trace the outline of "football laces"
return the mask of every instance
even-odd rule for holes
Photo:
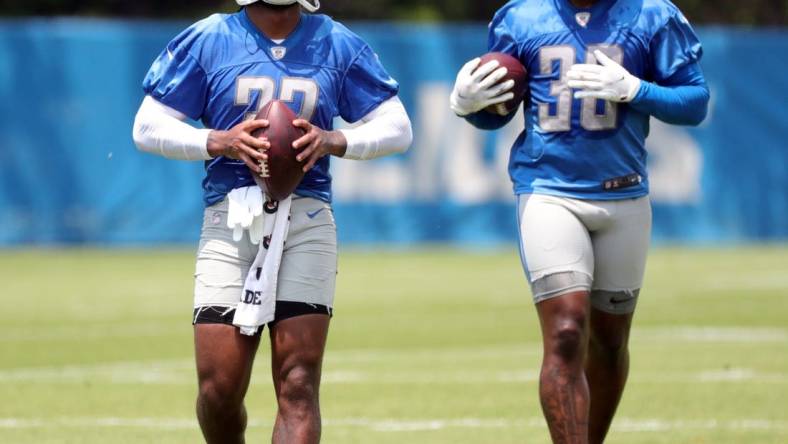
[[[261,169],[261,171],[259,174],[260,177],[265,178],[269,178],[270,174],[267,160],[260,160],[258,163]]]

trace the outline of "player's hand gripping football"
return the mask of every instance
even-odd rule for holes
[[[457,75],[455,85],[450,97],[450,107],[458,116],[464,116],[481,110],[489,106],[505,102],[513,98],[514,94],[510,91],[516,83],[512,80],[498,83],[507,73],[507,68],[498,66],[500,62],[493,60],[479,67],[481,58],[475,58],[464,65]]]
[[[339,131],[326,131],[304,119],[297,119],[293,121],[293,125],[304,130],[306,134],[293,142],[293,148],[297,150],[302,150],[295,158],[300,162],[306,162],[303,168],[304,173],[309,171],[319,159],[327,155],[332,155],[340,157],[345,154],[347,147],[347,141],[344,135]]]
[[[599,64],[578,64],[572,65],[567,73],[568,87],[579,90],[574,93],[574,98],[592,98],[601,99],[613,102],[629,102],[633,100],[639,90],[641,80],[629,73],[626,69],[599,50],[595,50],[594,55]]]
[[[268,139],[252,137],[251,133],[260,128],[266,128],[269,124],[268,120],[258,119],[243,121],[226,131],[214,130],[209,133],[207,148],[208,152],[211,157],[225,156],[234,159],[242,160],[256,175],[261,173],[260,162],[268,159],[264,151],[270,148]]]

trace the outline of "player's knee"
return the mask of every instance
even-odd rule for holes
[[[609,366],[615,366],[628,356],[628,331],[606,331],[604,332],[593,332],[589,339],[589,353],[591,353],[596,361]]]
[[[572,319],[566,319],[557,323],[551,335],[551,340],[552,346],[549,351],[554,357],[559,359],[564,362],[578,362],[583,355],[587,340],[585,331],[582,322]]]
[[[597,354],[602,354],[616,356],[626,353],[627,349],[627,342],[625,337],[615,337],[607,336],[601,337],[593,334],[590,339],[590,347],[594,349]]]
[[[222,412],[230,414],[236,411],[241,407],[243,399],[243,395],[238,386],[239,384],[219,378],[209,378],[199,382],[198,402],[201,406],[208,409],[213,412]]]
[[[314,411],[318,403],[318,397],[320,373],[319,364],[300,363],[291,366],[283,370],[280,375],[280,388],[278,397],[280,408],[288,415],[304,416],[309,414]]]

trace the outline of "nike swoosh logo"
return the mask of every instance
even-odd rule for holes
[[[318,214],[322,212],[326,208],[321,208],[313,212],[307,212],[306,214],[310,219],[314,219]]]

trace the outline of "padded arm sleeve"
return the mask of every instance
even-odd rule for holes
[[[413,138],[410,120],[404,107],[398,97],[394,96],[382,103],[361,119],[363,123],[358,127],[340,130],[344,135],[347,141],[347,149],[343,158],[358,160],[372,159],[392,154],[405,152],[410,147]]]
[[[207,139],[211,129],[198,129],[185,122],[187,116],[180,112],[159,102],[150,96],[145,96],[136,116],[133,129],[133,139],[138,148],[142,151],[160,155],[169,159],[186,160],[207,160],[211,158],[207,150]]]

